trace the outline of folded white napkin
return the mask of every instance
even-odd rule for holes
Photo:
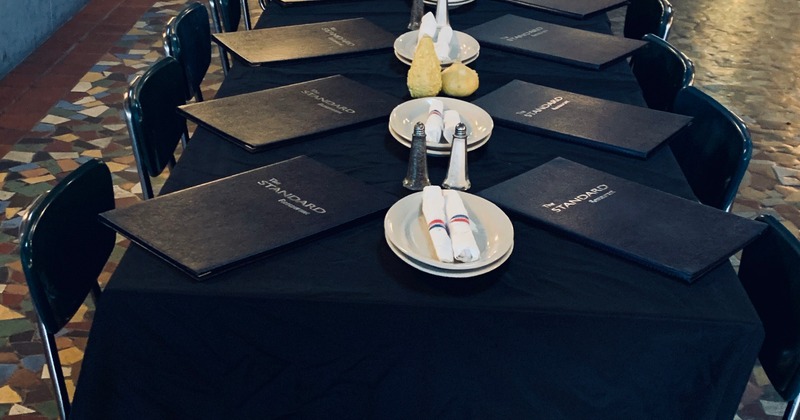
[[[444,190],[445,212],[447,219],[447,227],[450,235],[452,250],[456,260],[464,262],[472,262],[477,261],[480,257],[480,252],[473,234],[469,216],[460,197],[458,192],[453,190]]]
[[[453,251],[450,238],[447,233],[445,219],[445,203],[441,188],[438,186],[427,186],[423,188],[422,203],[422,209],[424,217],[428,225],[428,232],[434,246],[437,259],[443,262],[453,262]]]
[[[443,126],[443,112],[444,106],[442,101],[437,99],[429,99],[430,104],[429,107],[428,116],[425,123],[426,142],[431,143],[439,143],[442,134]]]
[[[435,40],[437,31],[436,20],[432,12],[427,12],[422,18],[420,22],[420,26],[418,32],[418,42],[426,35],[430,37]]]
[[[456,125],[461,121],[458,111],[452,110],[445,110],[443,118],[443,135],[445,139],[448,143],[452,143],[453,138]]]
[[[421,19],[418,35],[418,42],[426,35],[431,37],[434,41],[434,47],[438,57],[441,59],[449,59],[451,49],[450,45],[454,35],[453,31],[449,24],[443,23],[444,26],[440,26],[432,12],[428,12]]]
[[[438,57],[441,59],[449,59],[451,50],[451,41],[454,35],[452,28],[448,24],[439,30],[438,35],[435,41],[434,47]]]

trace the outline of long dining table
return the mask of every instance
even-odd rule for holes
[[[582,244],[513,214],[514,252],[503,265],[478,277],[459,279],[428,275],[404,263],[386,246],[382,212],[302,244],[265,257],[199,283],[137,245],[130,245],[105,289],[97,307],[74,398],[74,418],[138,418],[519,419],[733,419],[763,337],[763,329],[731,265],[726,262],[690,284]],[[160,194],[165,194],[303,154],[401,198],[411,193],[400,185],[407,169],[409,149],[389,135],[386,118],[284,143],[254,154],[202,128],[197,129]],[[637,159],[510,128],[496,122],[490,141],[467,156],[472,192],[480,191],[559,156],[690,200],[694,197],[668,146],[657,149],[649,159]],[[480,76],[480,89],[466,100],[476,99],[515,79],[644,107],[640,90],[625,59],[598,71],[483,47],[472,66]],[[236,62],[216,95],[224,97],[340,74],[403,100],[409,99],[406,81],[407,68],[390,49],[348,56],[294,61],[251,67]],[[360,1],[319,1],[287,8],[272,1],[256,26],[260,28],[363,17],[398,36],[406,32],[411,2],[402,0]],[[460,31],[507,13],[601,33],[610,33],[610,23],[604,13],[581,21],[497,0],[477,0],[449,11],[451,26]],[[448,158],[428,157],[430,181],[440,183],[447,170]],[[203,211],[201,202],[184,212]],[[274,124],[266,114],[262,124]]]

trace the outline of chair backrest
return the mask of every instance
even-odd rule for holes
[[[239,0],[209,0],[209,4],[211,8],[212,19],[217,33],[226,32],[232,32],[237,31],[242,15],[242,2]],[[245,0],[244,3],[247,8],[247,1]]]
[[[20,235],[20,257],[33,302],[40,320],[52,334],[63,328],[84,301],[97,280],[115,244],[115,232],[98,222],[98,214],[114,208],[113,186],[109,170],[103,162],[95,159],[88,161],[69,174],[48,193],[42,196],[31,206],[22,223]]]
[[[671,4],[666,0],[630,0],[627,7],[623,29],[623,33],[625,37],[635,39],[642,39],[646,34],[651,33],[667,41],[673,18],[673,9]]]
[[[244,11],[246,29],[251,29],[248,0],[209,0],[209,4],[216,33],[237,31],[242,13]],[[226,75],[231,66],[231,62],[228,58],[228,54],[222,46],[218,45],[221,63],[224,75]]]
[[[149,177],[159,176],[168,165],[174,164],[174,153],[180,139],[186,135],[187,129],[185,119],[177,113],[177,106],[185,104],[186,85],[183,68],[175,58],[165,57],[155,63],[142,74],[133,80],[125,96],[123,105],[145,200],[153,197],[152,185]]]
[[[202,81],[205,76],[211,61],[211,35],[209,17],[205,6],[197,2],[193,2],[184,7],[179,13],[168,22],[164,34],[165,55],[173,57],[183,66],[187,82],[187,100],[194,97],[199,101],[203,101],[200,86]]]
[[[115,246],[115,232],[98,222],[98,213],[113,209],[115,205],[111,172],[101,160],[89,160],[64,178],[48,193],[39,197],[29,208],[20,227],[20,258],[32,301],[38,316],[38,323],[50,375],[55,389],[57,408],[62,419],[68,418],[70,413],[69,395],[62,370],[55,334],[63,328],[75,314],[91,292],[95,299],[101,294],[97,280]]]
[[[744,249],[739,270],[739,277],[762,322],[765,332],[765,338],[759,354],[761,365],[775,389],[785,400],[796,399],[800,390],[800,241],[773,216],[762,215],[755,219],[768,224],[768,228],[763,235]]]
[[[652,34],[646,34],[643,38],[648,44],[635,52],[630,61],[631,68],[640,86],[645,100],[649,108],[666,111],[670,111],[677,92],[684,87],[692,85],[694,78],[694,66],[691,60],[668,42]]]
[[[698,199],[703,203],[726,211],[730,210],[741,182],[744,176],[752,154],[752,142],[750,134],[744,122],[736,115],[716,100],[693,86],[679,90],[672,111],[694,117],[688,127],[671,140],[669,144],[684,174]]]

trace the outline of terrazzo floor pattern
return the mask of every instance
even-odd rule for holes
[[[58,418],[32,307],[18,257],[18,230],[25,206],[88,158],[103,158],[112,171],[118,208],[139,201],[141,192],[121,107],[122,98],[130,80],[162,55],[161,33],[168,19],[186,4],[186,0],[156,2],[62,100],[0,161],[0,416],[18,419]],[[800,65],[800,3],[796,0],[760,0],[723,2],[674,0],[676,16],[670,41],[694,60],[697,70],[696,84],[746,119],[755,141],[754,157],[734,207],[735,212],[748,218],[764,212],[778,216],[795,234],[800,223],[800,121],[800,87],[797,83]],[[58,338],[58,349],[70,388],[77,380],[93,314],[93,306],[89,300]],[[769,384],[760,368],[756,366],[744,394],[737,419],[779,419],[785,405]],[[216,55],[203,85],[205,97],[212,98],[223,77]],[[121,238],[100,280],[103,285],[113,271],[127,244]],[[625,10],[610,13],[615,31],[620,32]]]

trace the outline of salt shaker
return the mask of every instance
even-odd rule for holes
[[[427,152],[425,126],[422,122],[418,122],[414,127],[412,138],[410,153],[406,177],[403,179],[403,186],[408,189],[414,191],[420,191],[426,186],[430,185],[428,174],[427,162],[426,158]]]
[[[437,0],[436,14],[435,14],[437,25],[437,30],[445,26],[450,26],[449,22],[448,1],[450,0]]]
[[[467,167],[467,153],[466,149],[467,135],[467,129],[465,123],[459,123],[456,126],[452,144],[450,159],[447,175],[442,185],[443,188],[467,191],[471,186],[468,176]]]

